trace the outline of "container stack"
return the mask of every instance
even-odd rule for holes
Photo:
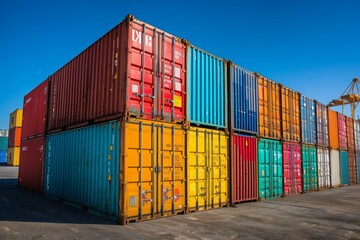
[[[354,140],[355,144],[356,160],[356,171],[357,183],[360,183],[360,120],[354,120]]]
[[[346,116],[342,114],[338,113],[337,112],[338,130],[339,141],[340,157],[340,184],[341,186],[345,186],[350,184],[350,180],[349,161],[348,140],[347,135],[348,130],[347,132]]]
[[[23,110],[21,109],[16,109],[15,111],[10,114],[9,127],[8,151],[7,158],[7,164],[11,166],[19,166],[20,156],[20,142],[22,131],[22,124]]]
[[[353,119],[349,117],[345,116],[346,126],[347,143],[348,155],[349,175],[349,184],[356,184],[357,180],[356,165],[356,157],[355,148],[354,129],[354,119]]]
[[[340,172],[340,158],[339,137],[338,117],[338,113],[332,110],[328,109],[328,113],[329,133],[329,137],[330,153],[331,151],[330,158],[330,163],[331,183],[331,187],[338,187],[341,185]]]
[[[0,130],[0,164],[5,164],[7,163],[7,159],[8,143],[8,130]]]

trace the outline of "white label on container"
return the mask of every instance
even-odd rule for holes
[[[138,93],[138,85],[134,85],[133,83],[132,88],[132,92],[134,93]]]
[[[177,82],[175,82],[175,90],[177,91],[181,91],[181,83]]]
[[[178,67],[173,68],[176,69],[174,71],[174,75],[176,78],[180,78],[180,68]]]
[[[32,99],[31,97],[26,100],[26,104],[30,102]]]

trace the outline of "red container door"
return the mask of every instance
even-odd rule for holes
[[[285,196],[289,195],[300,194],[302,191],[302,184],[301,161],[301,155],[300,144],[288,143],[283,143],[283,161],[284,183],[284,194]]]
[[[231,146],[232,150],[232,177],[231,181],[232,185],[232,203],[238,203],[243,201],[256,200],[258,197],[257,167],[257,139],[254,137],[250,137],[234,134],[232,138],[232,142]]]
[[[346,123],[345,116],[339,113],[338,114],[338,125],[339,143],[339,148],[342,150],[347,150],[347,138],[346,127]]]
[[[19,173],[19,186],[25,187],[31,189],[35,191],[42,192],[43,190],[43,168],[45,145],[45,137],[41,137],[33,139],[26,141],[22,141],[21,148],[20,158]]]

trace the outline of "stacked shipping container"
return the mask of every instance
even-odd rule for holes
[[[8,149],[7,160],[7,164],[13,166],[17,166],[19,165],[20,157],[20,143],[22,128],[22,122],[23,110],[19,109],[16,109],[15,111],[10,114],[9,127]]]
[[[357,174],[356,175],[357,179],[357,183],[360,183],[360,124],[359,120],[354,120],[354,140],[355,144],[356,160],[356,170]]]
[[[333,187],[337,187],[341,185],[340,172],[340,158],[339,139],[338,118],[338,113],[332,110],[328,109],[329,134],[329,142],[331,154],[330,153],[331,158],[330,160],[331,182],[331,186]]]
[[[8,142],[8,130],[0,130],[0,164],[6,164],[7,160]]]

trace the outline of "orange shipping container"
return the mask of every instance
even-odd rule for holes
[[[330,148],[334,149],[338,149],[339,148],[339,144],[338,127],[338,121],[337,112],[336,112],[332,110],[328,109],[329,130],[330,146]]]
[[[299,93],[284,86],[281,86],[281,109],[282,131],[282,139],[285,141],[300,142],[300,110],[299,97]]]
[[[8,148],[19,147],[20,147],[21,142],[22,128],[20,127],[14,127],[16,128],[12,128],[9,130],[8,143]]]
[[[256,73],[258,80],[258,93],[259,115],[259,135],[264,138],[281,139],[280,110],[280,85]]]

